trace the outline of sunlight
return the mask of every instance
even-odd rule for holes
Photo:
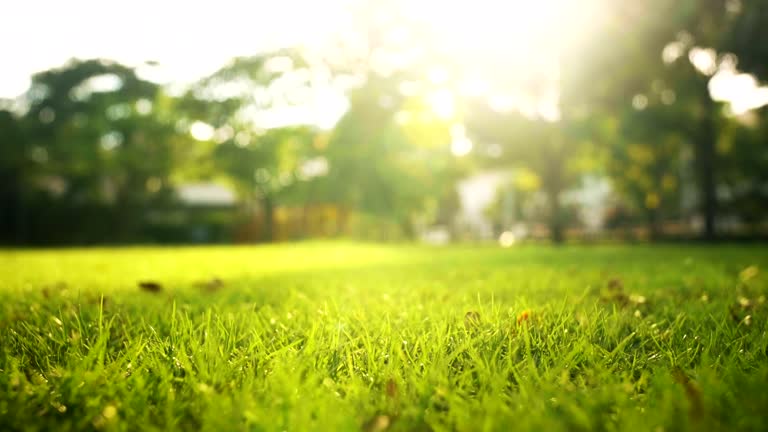
[[[450,134],[452,139],[451,146],[451,151],[455,156],[460,157],[464,156],[470,153],[473,147],[473,143],[466,135],[466,129],[464,125],[459,123],[451,125]]]
[[[559,121],[560,115],[556,100],[558,96],[557,83],[560,53],[589,33],[604,13],[602,0],[512,0],[504,2],[493,0],[446,2],[435,0],[425,0],[406,5],[410,17],[423,24],[431,36],[432,50],[453,65],[451,70],[429,65],[425,71],[428,81],[435,85],[450,88],[459,94],[486,98],[494,111],[505,112],[517,109],[551,122]],[[449,119],[450,103],[447,94],[441,93],[430,98],[430,104],[440,117]],[[530,83],[533,76],[546,88],[543,94]]]
[[[461,94],[465,96],[477,97],[478,96],[483,96],[487,94],[490,88],[490,83],[485,79],[480,76],[475,76],[471,75],[459,83],[459,89]]]
[[[499,237],[499,244],[504,248],[508,248],[512,246],[516,243],[517,239],[514,233],[510,231],[503,231]]]
[[[450,77],[449,72],[445,68],[439,67],[431,67],[427,74],[429,81],[433,84],[437,85],[441,85],[445,84],[449,81]]]
[[[741,115],[746,113],[751,110],[761,107],[768,104],[768,87],[762,86],[752,75],[740,73],[733,67],[721,67],[713,76],[709,83],[709,88],[711,96],[715,100],[729,103],[732,114],[737,115]]]
[[[472,57],[498,57],[501,52],[510,57],[524,56],[531,57],[548,57],[570,39],[588,29],[583,23],[592,22],[601,10],[598,0],[577,1],[573,0],[515,0],[505,1],[487,0],[448,2],[437,0],[425,0],[408,7],[416,18],[425,23],[432,31],[441,47],[462,58],[468,55]]]
[[[455,114],[455,101],[453,93],[447,89],[439,89],[430,94],[427,99],[429,105],[435,114],[440,118],[446,120],[452,119]]]
[[[206,123],[199,121],[195,121],[190,127],[189,131],[191,136],[195,139],[199,141],[207,141],[213,138],[215,133],[215,129],[210,125]]]
[[[474,50],[480,47],[490,47],[494,50],[503,47],[509,52],[536,50],[557,38],[562,36],[563,29],[556,25],[556,12],[564,6],[566,0],[515,0],[504,2],[489,0],[482,0],[470,2],[444,2],[437,0],[426,0],[413,6],[414,12],[419,18],[427,22],[440,39],[447,45],[459,50]]]
[[[137,0],[121,10],[118,18],[110,7],[97,0],[73,0],[66,2],[45,0],[36,2],[11,2],[3,7],[3,24],[0,28],[0,39],[18,42],[6,46],[7,62],[15,67],[0,69],[0,97],[14,97],[22,93],[29,84],[29,77],[32,73],[62,64],[71,58],[108,58],[133,66],[140,66],[147,60],[159,60],[159,67],[142,67],[145,76],[161,83],[187,84],[215,71],[233,57],[250,55],[291,46],[321,44],[329,37],[329,29],[340,26],[344,0],[313,2],[305,0],[289,0],[268,4],[238,0],[222,0],[212,4],[205,2],[184,3]],[[31,26],[47,29],[20,39],[29,32]],[[107,21],[93,18],[111,16]]]
[[[454,155],[460,157],[469,154],[472,149],[473,145],[472,141],[466,137],[461,137],[459,138],[454,138],[451,144],[451,150]]]

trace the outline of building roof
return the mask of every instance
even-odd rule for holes
[[[237,199],[233,190],[225,186],[213,183],[188,183],[180,185],[177,189],[177,194],[180,201],[186,205],[201,206],[231,206],[237,203]]]

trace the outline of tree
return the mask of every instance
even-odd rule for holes
[[[36,74],[26,97],[29,107],[22,120],[37,177],[36,183],[42,187],[34,193],[41,205],[47,202],[65,214],[36,222],[51,227],[49,234],[72,236],[81,241],[136,239],[141,230],[145,206],[171,198],[169,178],[176,161],[171,143],[177,134],[173,116],[161,116],[162,105],[167,98],[156,84],[139,78],[131,68],[106,60],[73,61],[61,67]],[[56,225],[68,219],[70,224],[79,218],[80,222],[75,230]]]
[[[415,235],[415,221],[424,215],[428,207],[437,208],[444,199],[450,199],[459,170],[450,153],[450,123],[437,117],[418,96],[406,97],[397,90],[402,76],[382,77],[372,72],[363,86],[353,91],[350,97],[350,108],[334,129],[326,153],[331,168],[326,180],[332,201],[344,207],[396,221],[407,236]],[[434,219],[434,214],[427,218]]]
[[[724,193],[721,199],[726,206],[723,212],[725,216],[737,217],[744,222],[748,230],[740,234],[760,234],[760,226],[768,217],[768,158],[768,151],[766,147],[766,134],[768,134],[768,108],[764,107],[731,120],[723,127],[716,149],[720,163],[720,189]]]
[[[309,126],[295,126],[270,129],[257,136],[249,137],[247,132],[240,131],[233,138],[219,144],[213,152],[216,167],[236,185],[241,194],[253,203],[258,202],[264,218],[264,230],[261,237],[266,241],[272,241],[274,237],[274,208],[286,194],[290,193],[295,184],[301,180],[301,167],[314,141],[315,131]]]
[[[733,1],[724,4],[727,13],[733,17],[727,32],[723,38],[722,47],[723,51],[735,54],[738,59],[738,66],[740,70],[754,75],[763,81],[768,81],[768,47],[765,43],[761,43],[768,21],[768,4],[758,0]]]
[[[766,23],[766,8],[758,2],[744,2],[728,0],[688,0],[683,2],[667,2],[666,6],[672,13],[665,16],[663,29],[657,32],[656,41],[661,37],[666,37],[665,45],[659,50],[655,42],[648,46],[663,54],[657,58],[658,65],[665,65],[672,73],[658,67],[639,68],[635,73],[639,81],[645,81],[647,86],[670,75],[674,78],[666,83],[675,94],[676,104],[682,107],[679,111],[688,114],[678,118],[678,128],[686,133],[692,152],[701,211],[704,221],[703,237],[711,241],[716,235],[716,221],[719,208],[717,188],[722,182],[724,164],[717,150],[717,144],[723,137],[727,122],[723,117],[722,105],[713,100],[709,88],[710,79],[719,68],[736,66],[733,55],[729,50],[737,51],[744,60],[740,63],[747,71],[764,74],[766,69],[759,63],[766,58],[764,47],[758,42],[759,30],[758,23]]]
[[[481,153],[476,155],[482,165],[489,167],[502,167],[520,170],[527,169],[536,177],[547,199],[548,212],[546,216],[551,238],[554,243],[564,242],[564,230],[567,222],[562,201],[563,192],[569,185],[573,185],[581,170],[576,161],[583,148],[578,146],[582,143],[573,141],[563,130],[561,125],[539,118],[529,118],[517,111],[507,112],[496,112],[481,101],[467,110],[466,119],[471,138],[480,145],[499,145],[499,153]]]
[[[307,64],[299,54],[293,51],[281,51],[257,56],[236,58],[216,72],[195,84],[183,98],[181,109],[190,124],[197,122],[214,131],[203,143],[203,150],[199,156],[205,172],[197,174],[223,177],[232,182],[252,212],[260,209],[264,217],[263,241],[271,241],[274,237],[274,210],[279,201],[296,188],[301,177],[299,173],[302,163],[309,159],[316,134],[314,126],[297,124],[279,125],[259,124],[259,114],[290,106],[308,102],[305,98],[311,83],[305,73]]]
[[[691,149],[700,210],[704,220],[704,237],[711,240],[715,237],[715,223],[718,206],[716,188],[721,164],[715,149],[723,123],[721,105],[712,99],[708,86],[719,62],[727,57],[722,51],[722,42],[730,30],[734,14],[726,0],[696,0],[682,1],[657,0],[652,2],[618,3],[609,9],[615,23],[603,29],[602,40],[611,40],[617,50],[603,50],[603,54],[594,61],[586,62],[570,61],[570,65],[577,65],[576,72],[569,68],[568,79],[576,78],[575,82],[563,87],[575,91],[588,87],[599,69],[611,71],[611,78],[599,81],[591,99],[595,117],[614,118],[623,125],[620,131],[643,143],[643,152],[631,151],[614,142],[627,141],[625,137],[597,130],[597,136],[619,161],[614,161],[612,171],[619,191],[630,195],[630,201],[643,203],[641,190],[650,188],[653,182],[646,180],[660,175],[675,176],[674,172],[660,173],[674,168],[668,165],[671,150],[674,146]],[[644,178],[645,187],[638,189],[638,182],[628,182],[627,176],[632,160],[625,157],[632,153],[645,153],[656,162],[645,165],[634,163],[632,172],[645,172],[635,178]],[[582,109],[566,94],[567,105]],[[652,175],[651,170],[657,171],[658,175]]]
[[[645,217],[651,239],[657,239],[662,235],[661,222],[664,217],[679,213],[680,203],[681,167],[683,163],[681,156],[686,143],[685,137],[675,132],[673,125],[670,129],[669,109],[657,103],[652,106],[637,110],[631,107],[626,109],[617,135],[612,142],[610,156],[607,162],[606,170],[613,180],[614,186],[629,202],[635,210],[639,210]]]

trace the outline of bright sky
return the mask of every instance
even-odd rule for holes
[[[9,0],[0,5],[0,38],[2,45],[3,66],[0,70],[0,97],[15,97],[26,90],[32,73],[60,65],[72,58],[109,58],[135,67],[148,59],[158,61],[164,66],[162,73],[153,77],[166,81],[188,82],[214,71],[234,56],[251,55],[266,50],[317,42],[328,35],[341,16],[341,0],[311,1],[307,0],[253,1],[224,0],[208,1],[142,0],[124,1],[102,0]]]
[[[184,84],[213,72],[232,58],[290,46],[321,47],[350,25],[349,4],[359,4],[361,0],[218,0],[214,1],[136,0],[129,2],[109,0],[6,0],[0,8],[0,38],[3,42],[0,76],[0,98],[18,96],[27,89],[31,74],[62,64],[71,58],[109,58],[135,67],[148,60],[158,61],[162,67],[149,73],[147,68],[139,69],[146,77],[163,83]],[[600,12],[599,1],[551,0],[482,0],[446,2],[439,0],[404,1],[410,15],[427,23],[444,41],[444,45],[473,53],[479,47],[496,50],[491,58],[499,59],[498,50],[535,60],[546,47],[569,32],[582,31]],[[768,103],[768,89],[759,89],[752,79],[732,73],[718,78],[713,84],[713,93],[717,99],[732,100],[736,112]],[[545,117],[552,107],[538,108]],[[549,113],[554,120],[557,113]]]

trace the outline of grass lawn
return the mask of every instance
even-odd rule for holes
[[[164,430],[175,429],[295,431],[562,430],[768,430],[768,275],[768,247],[669,246],[465,247],[378,246],[347,243],[303,243],[260,247],[143,248],[0,251],[0,430]]]

